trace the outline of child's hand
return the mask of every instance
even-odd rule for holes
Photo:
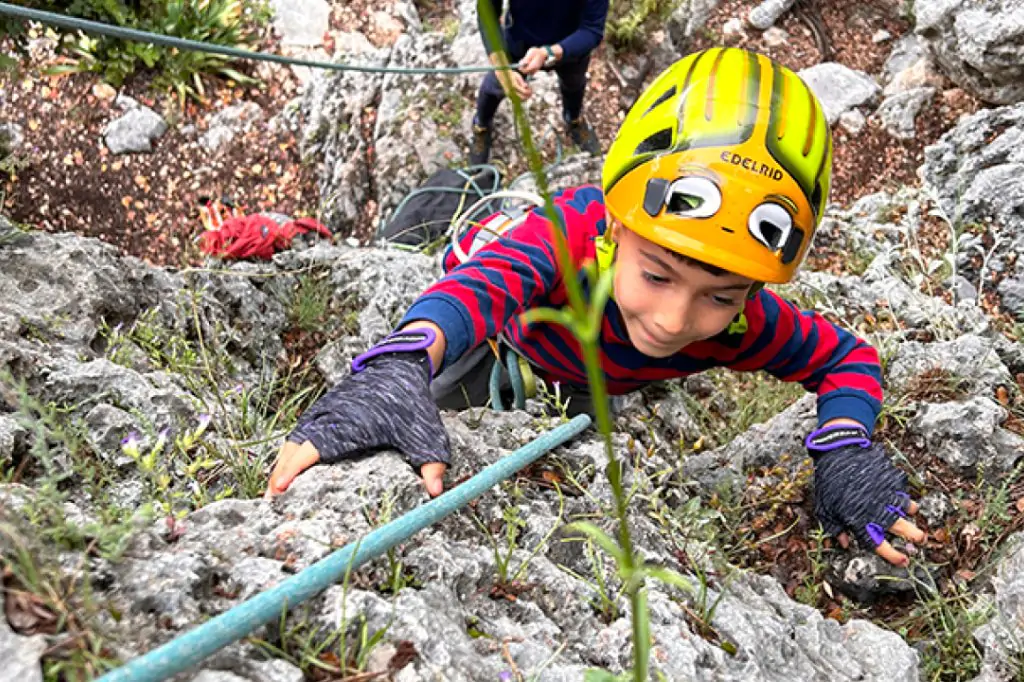
[[[442,477],[450,458],[449,439],[429,390],[431,366],[426,350],[435,334],[419,329],[395,333],[355,360],[353,373],[323,396],[303,414],[281,450],[265,495],[267,499],[285,491],[297,475],[318,462],[330,464],[366,451],[391,447],[400,450],[414,467],[419,469],[429,493],[434,496],[443,491]]]
[[[319,453],[311,441],[306,441],[302,444],[287,441],[281,448],[265,494],[264,499],[270,500],[276,495],[283,493],[298,475],[321,460]],[[420,472],[428,492],[433,498],[443,491],[443,476],[447,466],[440,462],[428,462],[421,467]]]
[[[878,554],[895,565],[906,566],[910,559],[886,541],[886,531],[891,532],[915,543],[923,543],[927,535],[905,517],[916,513],[918,507],[905,492],[907,481],[906,474],[894,467],[880,444],[872,443],[866,431],[859,425],[842,424],[823,427],[808,436],[806,443],[815,461],[815,482],[814,491],[815,513],[827,533],[840,536],[840,542],[845,547],[849,541],[843,530],[852,533],[862,547],[873,547]]]

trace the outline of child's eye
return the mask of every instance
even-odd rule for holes
[[[650,272],[644,271],[643,276],[645,280],[653,284],[665,284],[669,282],[668,278],[655,274]]]
[[[731,306],[735,305],[735,300],[729,297],[716,295],[713,295],[712,298],[715,303],[719,305],[727,306]]]

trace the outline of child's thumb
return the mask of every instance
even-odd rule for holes
[[[443,492],[444,488],[443,483],[443,476],[446,469],[446,464],[439,462],[428,462],[422,466],[420,472],[429,495],[435,497]]]
[[[300,445],[296,443],[287,442],[282,446],[277,462],[269,480],[267,490],[264,497],[269,500],[274,496],[285,492],[298,475],[318,462],[320,458],[319,453],[314,445],[308,440]]]

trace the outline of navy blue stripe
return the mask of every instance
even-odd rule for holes
[[[805,338],[802,334],[802,326],[797,318],[792,335],[769,362],[765,364],[765,369],[774,374],[785,376],[792,374],[796,370],[806,368],[818,344],[818,330],[812,319],[809,335]],[[826,365],[832,365],[836,356],[834,352],[830,357]]]

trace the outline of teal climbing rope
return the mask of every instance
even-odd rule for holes
[[[337,63],[289,57],[272,53],[247,50],[239,48],[170,36],[39,10],[4,3],[0,3],[0,14],[53,26],[132,41],[148,43],[185,50],[206,52],[236,58],[339,71],[417,75],[445,75],[484,72],[518,68],[518,63],[506,67],[486,66],[448,67],[381,67],[365,65]]]
[[[272,588],[257,595],[152,651],[101,677],[98,682],[160,682],[197,664],[220,649],[244,637],[261,625],[280,617],[282,610],[293,607],[342,579],[347,573],[408,539],[416,533],[454,512],[549,451],[578,435],[592,423],[588,415],[580,415],[544,434],[445,493],[337,551]]]

